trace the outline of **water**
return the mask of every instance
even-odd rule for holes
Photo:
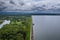
[[[10,23],[10,20],[4,20],[2,24],[0,24],[0,28],[1,28],[5,25]]]
[[[60,16],[49,16],[45,15],[47,16],[32,16],[32,19],[34,24],[33,29],[33,31],[34,35],[33,33],[34,37],[34,40],[60,40]]]

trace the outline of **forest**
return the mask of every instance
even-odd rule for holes
[[[32,21],[31,16],[13,16],[15,15],[11,16],[4,16],[6,15],[2,16],[0,14],[0,25],[5,21],[3,20],[10,20],[10,23],[5,25],[3,25],[3,27],[0,26],[1,27],[0,30],[0,40],[30,40],[30,33]]]

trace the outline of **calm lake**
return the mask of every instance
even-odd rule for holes
[[[49,16],[45,15],[47,16],[41,16],[43,15],[39,16],[35,15],[36,16],[32,16],[32,20],[34,24],[33,27],[33,31],[34,35],[33,33],[34,37],[34,40],[60,40],[60,16]]]

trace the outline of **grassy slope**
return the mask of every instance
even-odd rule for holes
[[[28,20],[26,20],[28,23],[27,31],[27,35],[26,40],[30,40],[30,34],[29,36],[30,32],[32,23],[32,17],[28,17]]]

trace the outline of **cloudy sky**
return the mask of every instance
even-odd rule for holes
[[[0,11],[52,11],[50,10],[56,11],[60,11],[60,0],[0,0]]]

